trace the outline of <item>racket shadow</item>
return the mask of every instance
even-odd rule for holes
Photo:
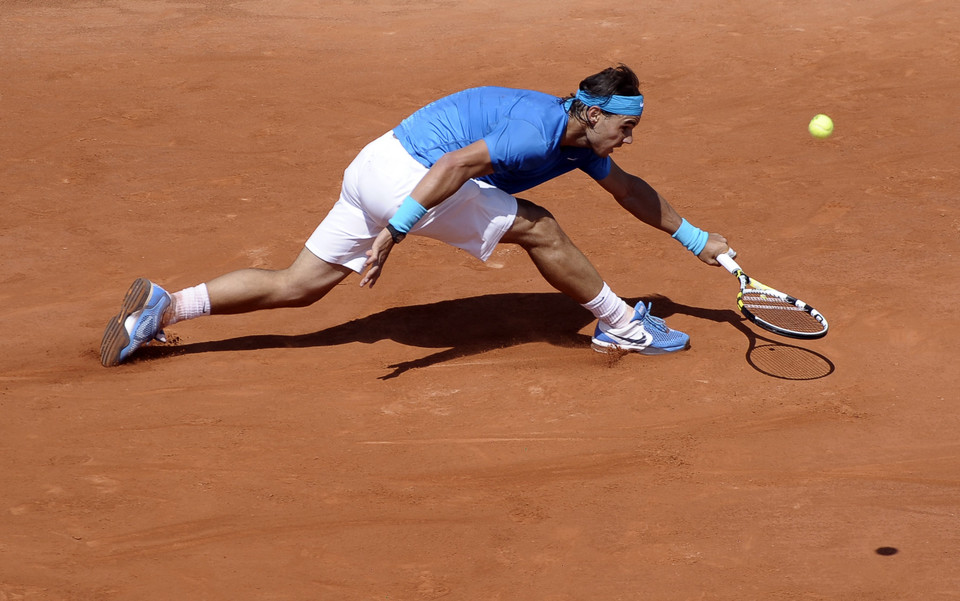
[[[787,380],[811,380],[824,378],[834,373],[836,366],[829,358],[820,353],[777,339],[762,336],[749,326],[749,321],[738,312],[730,309],[717,310],[693,307],[676,303],[665,297],[651,298],[655,308],[654,313],[661,317],[666,317],[678,313],[722,323],[728,323],[744,334],[749,343],[745,356],[746,362],[755,370],[770,377]]]

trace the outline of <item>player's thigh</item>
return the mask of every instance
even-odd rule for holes
[[[552,214],[545,208],[525,199],[517,198],[517,213],[512,225],[502,238],[501,242],[517,244],[526,247],[550,243],[558,239],[565,238]]]
[[[509,194],[485,183],[470,179],[455,193],[438,205],[432,208],[425,217],[410,230],[411,235],[428,237],[462,249],[483,261],[487,260],[502,237],[511,228],[516,216],[517,200]]]
[[[306,247],[316,256],[329,263],[346,267],[358,273],[362,271],[373,242],[406,197],[427,171],[425,167],[415,161],[392,134],[388,133],[367,145],[358,155],[345,171],[339,198],[306,242]]]

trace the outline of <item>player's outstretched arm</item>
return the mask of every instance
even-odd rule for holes
[[[613,162],[611,166],[611,170],[607,177],[599,181],[600,185],[612,195],[620,205],[638,219],[649,225],[672,235],[680,227],[682,219],[675,209],[655,189],[642,179],[626,172]]]
[[[613,162],[609,175],[598,183],[611,194],[621,206],[641,221],[665,232],[676,238],[704,262],[711,265],[719,265],[715,258],[728,250],[727,239],[720,234],[704,232],[686,222],[664,197],[644,180],[626,172]]]

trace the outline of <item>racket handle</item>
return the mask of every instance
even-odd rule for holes
[[[717,261],[728,271],[733,274],[741,268],[733,258],[737,254],[731,247],[726,253],[722,253],[716,257]]]

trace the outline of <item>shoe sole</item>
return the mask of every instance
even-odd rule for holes
[[[101,364],[106,367],[116,366],[121,362],[120,353],[131,342],[124,323],[131,314],[144,308],[149,298],[153,284],[147,278],[138,278],[131,286],[124,297],[120,312],[109,321],[105,329],[100,350]]]
[[[689,340],[682,348],[672,349],[668,350],[650,346],[639,350],[621,346],[614,344],[604,344],[592,341],[592,347],[594,351],[605,354],[616,353],[634,353],[651,356],[667,354],[684,351],[690,348]]]

